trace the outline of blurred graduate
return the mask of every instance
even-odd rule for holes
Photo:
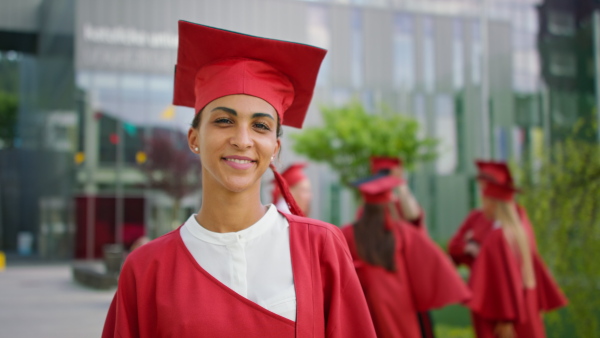
[[[419,320],[419,313],[442,307],[454,303],[462,303],[469,299],[470,293],[447,256],[420,230],[402,219],[399,214],[393,190],[405,182],[397,176],[381,173],[356,183],[364,202],[363,210],[354,224],[343,227],[342,231],[348,243],[361,284],[368,303],[378,337],[417,338],[422,336]]]

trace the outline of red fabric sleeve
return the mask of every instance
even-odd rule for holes
[[[128,338],[139,337],[138,319],[138,314],[136,300],[136,296],[135,277],[128,261],[126,261],[122,269],[119,279],[118,287],[108,312],[103,331],[102,338]]]
[[[456,265],[464,264],[469,266],[473,264],[474,259],[471,255],[464,253],[466,243],[465,236],[468,231],[473,229],[473,223],[476,217],[476,211],[472,211],[463,222],[455,234],[450,240],[448,244],[448,251],[450,256]]]
[[[347,244],[339,228],[334,228],[328,233],[321,252],[321,268],[324,279],[328,281],[324,286],[324,300],[326,319],[326,337],[362,337],[376,337],[375,332],[364,294],[357,276]]]
[[[433,242],[427,237],[416,229],[406,225],[399,225],[402,237],[405,262],[413,297],[417,310],[421,312],[445,306],[454,303],[462,303],[467,301],[470,297],[470,292],[446,254]]]
[[[490,320],[523,322],[527,320],[526,306],[524,296],[525,291],[518,262],[516,257],[510,248],[504,236],[502,229],[495,229],[488,236],[471,271],[470,284],[472,292],[472,298],[468,305],[470,309],[483,318]]]

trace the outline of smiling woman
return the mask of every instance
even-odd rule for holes
[[[266,337],[375,337],[372,321],[346,243],[337,227],[304,217],[293,199],[285,182],[271,163],[279,151],[281,124],[301,128],[311,100],[318,71],[326,51],[312,46],[251,36],[180,21],[178,57],[175,78],[174,104],[194,107],[196,114],[188,133],[188,145],[202,163],[203,187],[202,206],[181,227],[135,250],[126,260],[119,281],[119,285],[106,320],[103,337]],[[263,205],[260,199],[260,181],[268,166],[272,168],[281,192],[293,214],[279,213],[274,205]]]

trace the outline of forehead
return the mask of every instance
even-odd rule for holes
[[[212,101],[207,105],[205,110],[211,111],[216,108],[220,107],[224,107],[235,110],[238,113],[266,113],[273,116],[277,114],[275,108],[265,100],[255,96],[240,94],[236,94],[234,95],[229,95],[221,97]]]

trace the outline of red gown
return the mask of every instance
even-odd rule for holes
[[[544,326],[540,313],[567,305],[567,301],[550,275],[536,250],[532,246],[533,264],[536,281],[536,287],[532,289],[525,289],[522,281],[520,261],[506,240],[502,229],[498,228],[490,231],[473,266],[469,284],[474,295],[468,305],[472,312],[474,328],[478,338],[495,338],[494,328],[497,321],[508,321],[513,322],[517,338],[540,338],[545,337]],[[529,221],[523,218],[524,227],[528,230],[528,238],[532,241]]]
[[[366,303],[345,242],[338,228],[320,221],[284,214],[290,224],[290,248],[297,302],[297,316],[295,322],[271,312],[231,290],[208,273],[199,265],[185,246],[177,229],[135,250],[127,259],[122,270],[117,291],[107,316],[102,337],[128,338],[133,337],[245,337],[376,337]]]
[[[475,209],[469,214],[455,234],[451,239],[448,246],[448,251],[452,259],[456,265],[464,264],[471,268],[475,259],[470,255],[464,252],[467,243],[466,236],[467,232],[472,232],[472,239],[481,245],[482,242],[492,229],[493,225],[493,220],[491,220],[486,217],[481,209]]]
[[[379,266],[370,265],[359,258],[354,237],[354,231],[352,226],[347,226],[341,229],[348,242],[355,266],[365,294],[378,337],[411,338],[421,337],[421,333],[417,313],[434,309],[453,303],[465,302],[470,296],[470,292],[457,273],[449,259],[433,242],[412,226],[398,222],[392,228],[395,237],[396,249],[395,263],[397,268],[395,272],[391,272]]]

